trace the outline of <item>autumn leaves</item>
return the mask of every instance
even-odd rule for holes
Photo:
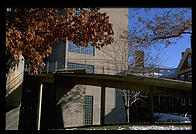
[[[52,45],[61,41],[65,42],[67,39],[80,46],[86,46],[91,45],[95,46],[99,48],[112,43],[113,41],[113,34],[114,34],[111,23],[109,23],[109,16],[105,13],[101,13],[98,8],[81,9],[65,8],[58,9],[52,8],[13,8],[7,12],[6,17],[6,53],[7,55],[11,54],[13,59],[18,60],[20,55],[24,55],[25,61],[30,63],[30,67],[33,73],[37,73],[39,65],[43,69],[45,65],[42,59],[46,57],[52,52]],[[76,15],[76,10],[78,11]]]

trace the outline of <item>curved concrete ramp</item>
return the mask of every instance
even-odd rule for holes
[[[139,76],[133,75],[129,75],[125,77],[123,76],[108,75],[100,74],[88,74],[64,73],[58,73],[53,75],[55,76],[53,77],[61,78],[57,81],[60,83],[63,83],[67,81],[72,81],[76,84],[90,85],[116,88],[125,89],[136,90],[140,90],[146,92],[152,92],[155,94],[161,94],[175,96],[191,96],[192,90],[192,83],[183,81],[167,79],[163,78],[158,78]]]

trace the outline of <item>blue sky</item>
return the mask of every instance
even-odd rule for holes
[[[165,53],[166,51],[165,55],[166,63],[165,61],[164,66],[171,67],[172,67],[176,68],[178,65],[180,61],[181,57],[181,52],[183,52],[187,49],[185,48],[189,48],[191,47],[190,40],[190,35],[184,35],[184,37],[183,38],[179,40],[177,44],[172,45],[165,49]]]
[[[183,52],[187,49],[185,48],[190,48],[191,46],[190,39],[190,35],[186,34],[188,35],[183,35],[183,37],[182,38],[178,40],[177,44],[173,44],[164,49],[164,59],[163,57],[164,63],[163,61],[162,66],[176,68],[178,65],[180,61],[181,57],[181,52]],[[133,15],[133,11],[129,10],[129,15]],[[129,23],[129,25],[131,25],[131,21],[135,18],[130,18]],[[141,10],[139,14],[139,15],[143,15]],[[160,12],[161,9],[158,9],[157,12]],[[153,14],[152,12],[151,14]]]

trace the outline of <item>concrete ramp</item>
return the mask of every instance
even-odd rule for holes
[[[6,82],[6,111],[8,111],[14,108],[19,106],[21,101],[22,91],[22,86],[24,74],[24,57],[21,55],[19,59],[19,61],[13,61],[8,73],[6,77],[7,77]]]

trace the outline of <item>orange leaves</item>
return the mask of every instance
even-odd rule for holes
[[[78,45],[82,46],[86,46],[90,43],[98,48],[112,43],[113,39],[112,35],[114,35],[113,31],[112,26],[109,22],[109,16],[106,15],[106,13],[100,13],[97,8],[95,8],[88,10],[81,10],[79,9],[75,10],[79,14],[75,14],[73,8],[63,8],[59,9],[49,8],[26,8],[22,9],[16,8],[11,11],[7,13],[6,24],[6,50],[11,53],[14,59],[18,58],[21,53],[24,56],[25,60],[30,62],[30,66],[34,73],[36,73],[38,66],[44,67],[43,58],[49,55],[52,51],[52,44],[61,41],[65,42],[67,38]]]

